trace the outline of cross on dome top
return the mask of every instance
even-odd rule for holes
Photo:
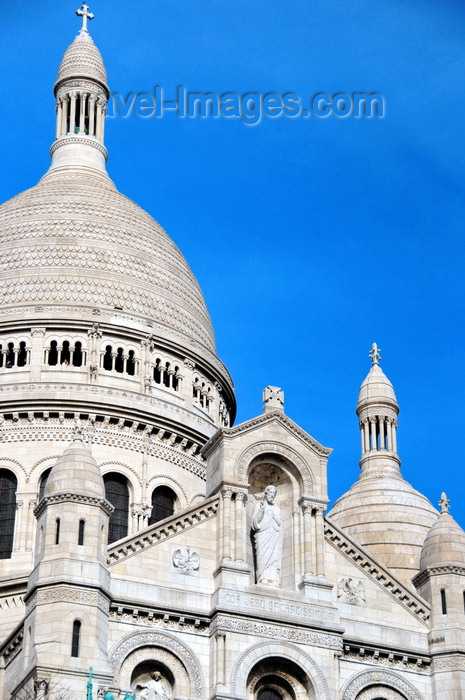
[[[76,14],[82,18],[82,24],[79,34],[88,33],[87,25],[87,21],[94,19],[94,14],[91,12],[89,12],[89,6],[83,2],[81,9],[76,10]]]
[[[376,343],[372,343],[372,348],[369,354],[370,359],[371,358],[373,367],[374,366],[379,364],[379,360],[381,360],[382,359],[380,353],[381,352]]]

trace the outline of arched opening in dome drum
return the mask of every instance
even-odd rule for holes
[[[70,363],[70,345],[69,341],[64,341],[60,355],[60,364],[63,365],[69,365]]]
[[[119,347],[117,351],[117,354],[115,360],[115,370],[120,373],[123,373],[124,369],[124,367],[123,348]]]
[[[15,522],[17,481],[16,477],[11,471],[4,469],[0,469],[0,559],[10,558],[12,553],[13,547]]]
[[[108,542],[109,544],[127,536],[128,532],[129,510],[129,490],[126,478],[118,473],[111,473],[104,476],[105,492],[106,499],[114,506],[114,510],[110,517],[108,535]]]
[[[9,344],[8,342],[8,349],[6,355],[6,367],[13,367],[15,364],[15,358],[14,343],[10,342]]]
[[[50,349],[48,355],[48,363],[50,366],[54,366],[58,364],[58,346],[57,341],[51,341],[50,345]]]
[[[105,370],[110,371],[113,369],[113,359],[112,346],[107,345],[106,348],[105,353],[103,357],[103,367]]]
[[[175,491],[166,486],[159,486],[153,491],[152,498],[152,512],[148,524],[151,525],[172,515],[174,512],[176,497]]]
[[[80,367],[82,366],[83,360],[82,344],[80,341],[76,341],[73,353],[73,360],[72,362],[73,366]]]

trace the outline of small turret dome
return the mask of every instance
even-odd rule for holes
[[[66,493],[97,498],[101,499],[105,498],[105,487],[99,466],[81,439],[78,433],[74,441],[59,458],[51,470],[45,489],[45,497]]]
[[[59,68],[55,89],[65,80],[70,79],[84,78],[96,81],[103,85],[108,92],[106,71],[101,54],[88,32],[80,32],[69,46],[64,55]]]
[[[440,503],[442,511],[430,529],[425,539],[421,553],[420,564],[420,571],[433,567],[449,564],[456,564],[461,566],[465,566],[465,532],[448,512],[449,503],[445,494],[443,492]]]
[[[360,406],[366,403],[391,402],[397,405],[397,401],[392,383],[388,379],[379,365],[373,365],[370,370],[367,376],[361,385],[358,400],[358,405]]]

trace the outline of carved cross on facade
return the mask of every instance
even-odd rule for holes
[[[79,33],[87,33],[88,29],[87,28],[87,21],[94,19],[94,13],[89,12],[89,8],[84,2],[80,9],[76,10],[76,14],[82,18],[82,26]]]
[[[379,360],[381,360],[382,359],[380,353],[381,352],[376,343],[372,343],[372,348],[369,354],[369,358],[370,357],[372,361],[372,365],[379,365]]]
[[[445,492],[442,492],[440,501],[438,503],[441,509],[441,513],[448,513],[450,508],[450,502],[447,498]]]

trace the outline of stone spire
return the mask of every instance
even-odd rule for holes
[[[108,154],[104,144],[104,121],[109,95],[106,72],[101,55],[88,32],[88,21],[95,17],[84,3],[75,13],[82,18],[82,24],[78,34],[65,53],[60,65],[54,91],[56,99],[56,139],[51,148],[52,164],[49,173],[78,168],[85,171],[99,172],[107,177],[105,167]]]
[[[376,468],[391,469],[395,473],[399,471],[400,461],[397,452],[397,418],[399,410],[393,386],[380,367],[381,352],[376,343],[373,343],[372,348],[369,354],[372,364],[370,371],[361,386],[357,406],[361,436],[362,453],[360,465],[363,472]]]

